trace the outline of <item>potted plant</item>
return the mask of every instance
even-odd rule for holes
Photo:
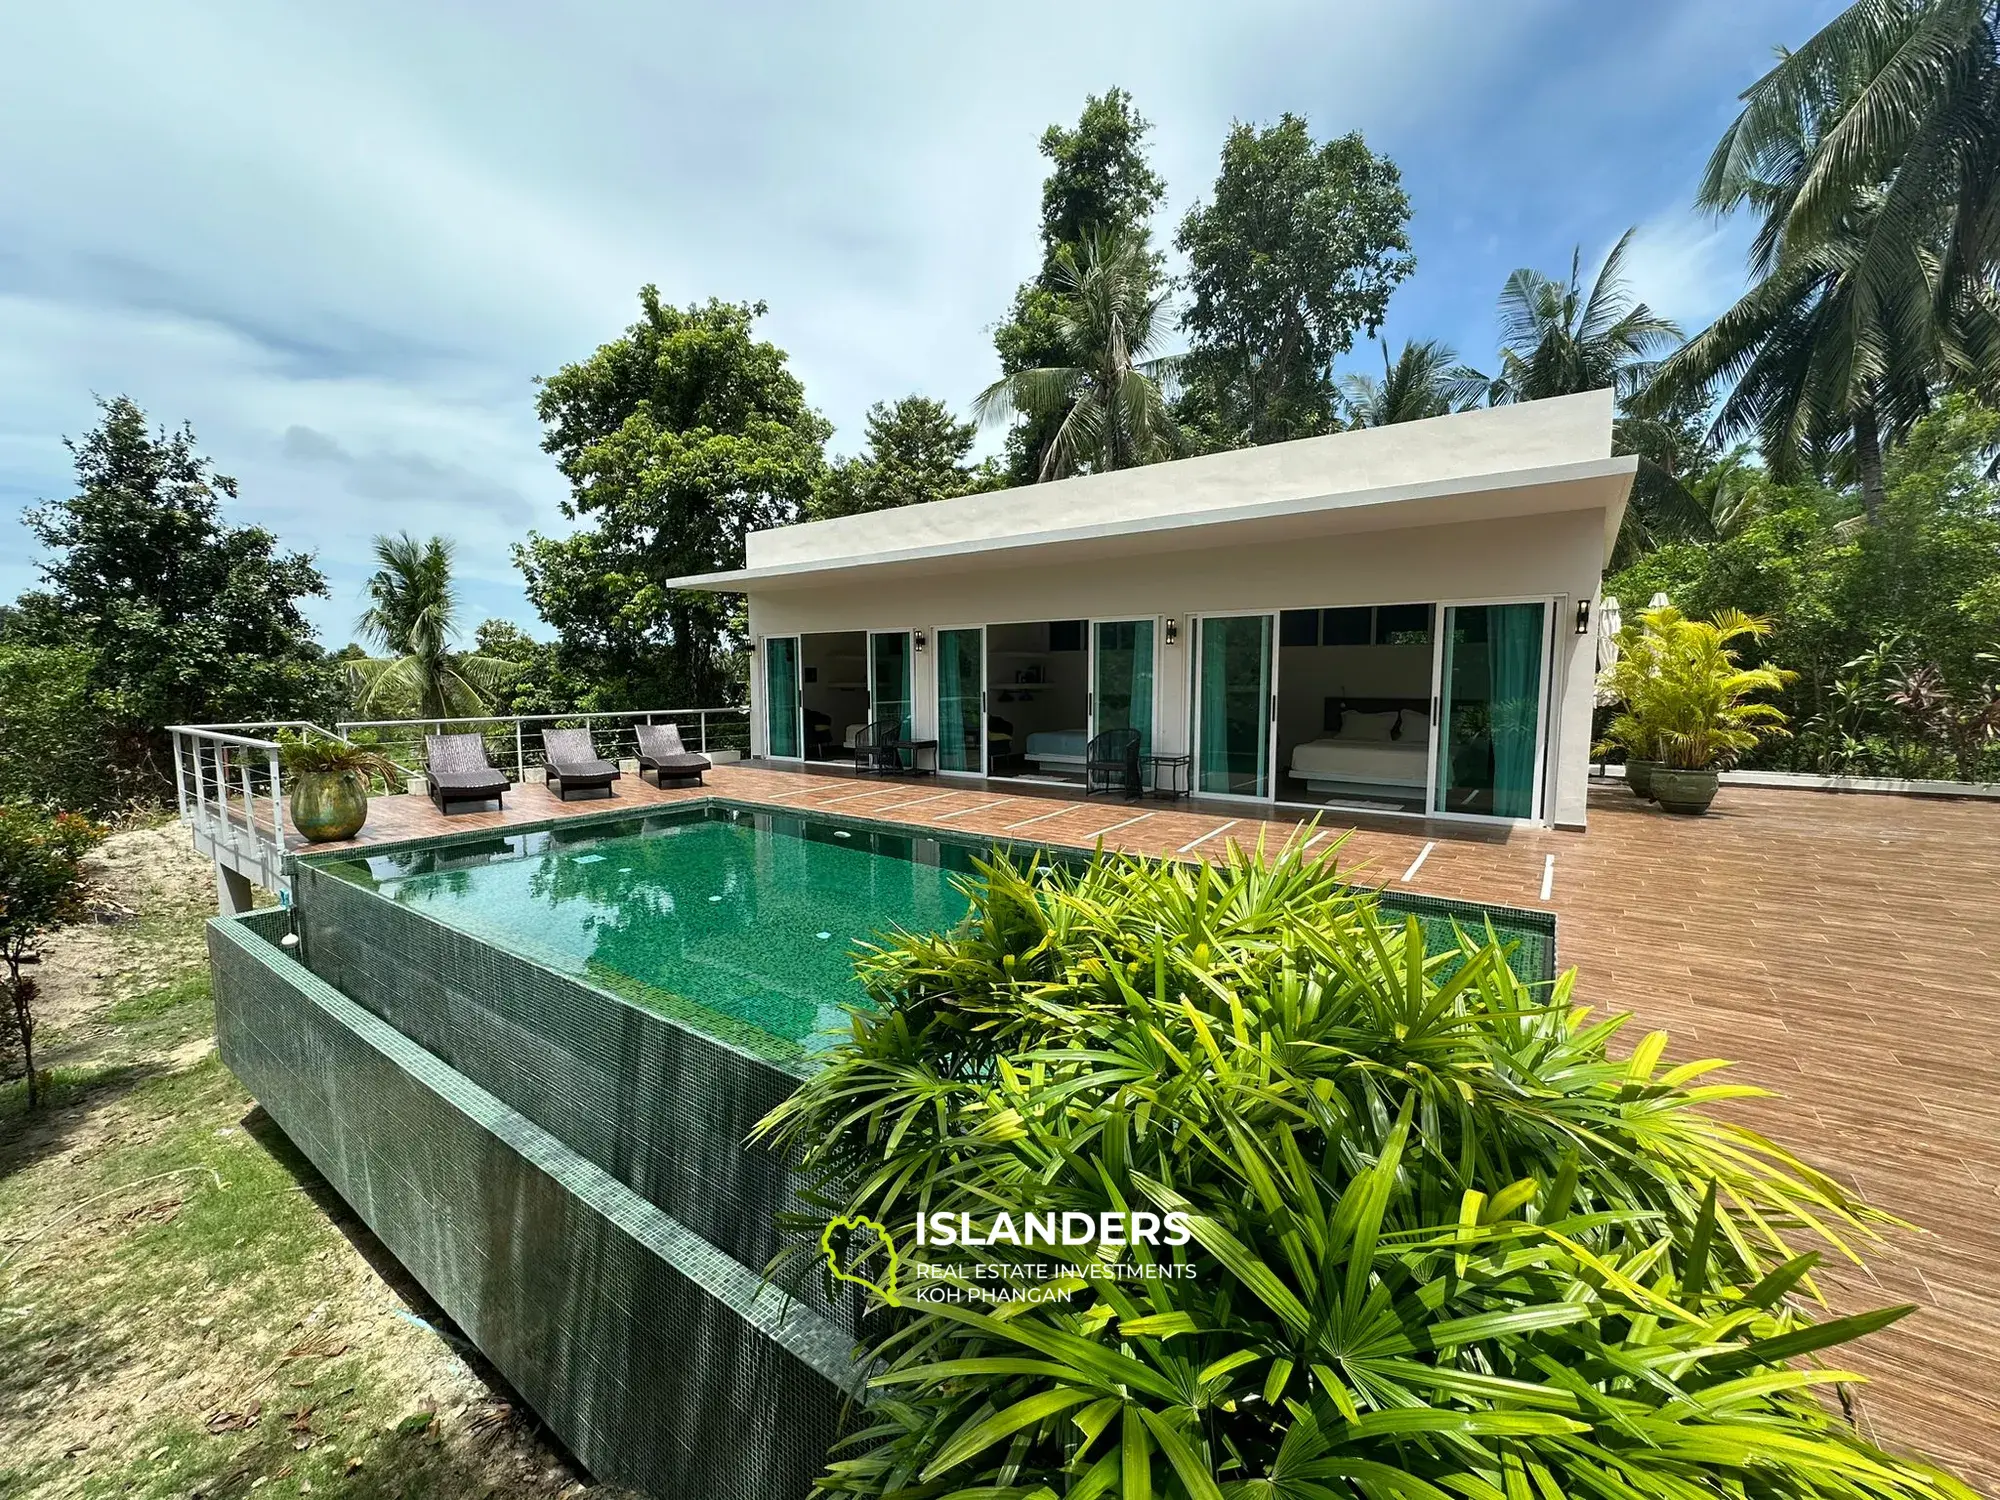
[[[1786,716],[1773,704],[1751,701],[1754,694],[1780,689],[1797,675],[1771,666],[1744,667],[1732,643],[1764,636],[1770,628],[1766,621],[1731,610],[1720,611],[1713,621],[1691,620],[1670,607],[1646,612],[1642,618],[1649,637],[1650,672],[1633,711],[1652,733],[1662,762],[1651,774],[1652,794],[1666,812],[1688,815],[1705,814],[1716,794],[1719,772],[1767,736],[1785,734]]]
[[[279,737],[281,767],[290,784],[288,798],[293,826],[311,843],[333,842],[353,837],[366,822],[370,784],[377,777],[393,787],[406,773],[378,749],[330,736],[309,738],[287,732]]]
[[[1660,763],[1658,727],[1649,716],[1650,706],[1649,690],[1657,672],[1657,640],[1637,621],[1629,623],[1618,633],[1619,657],[1600,673],[1599,685],[1606,698],[1624,706],[1610,721],[1594,753],[1623,752],[1627,785],[1642,801],[1653,799],[1652,778]]]

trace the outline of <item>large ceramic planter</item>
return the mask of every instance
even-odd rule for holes
[[[362,828],[367,816],[367,780],[359,771],[303,773],[294,783],[290,797],[290,812],[295,829],[310,842],[321,843],[350,839]]]
[[[1686,815],[1701,815],[1708,810],[1717,792],[1718,776],[1714,770],[1680,770],[1661,766],[1652,771],[1651,784],[1654,798],[1665,812]]]
[[[1626,779],[1634,795],[1644,800],[1652,800],[1654,796],[1652,785],[1654,774],[1662,768],[1660,763],[1648,760],[1627,760],[1626,765]]]

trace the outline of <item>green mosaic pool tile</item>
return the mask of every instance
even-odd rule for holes
[[[669,1495],[756,1496],[803,1493],[819,1467],[856,1380],[846,1331],[811,1314],[528,1121],[258,939],[244,924],[218,921],[209,933],[223,1056],[333,1184],[597,1476]]]

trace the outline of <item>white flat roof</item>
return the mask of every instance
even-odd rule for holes
[[[1269,541],[1346,531],[1393,529],[1585,509],[1604,509],[1607,550],[1617,531],[1637,459],[1611,456],[1612,395],[1608,390],[1241,450],[750,534],[743,569],[669,580],[669,587],[722,591],[810,586],[833,581],[828,574],[930,572],[1024,565],[1055,555],[1068,560]]]

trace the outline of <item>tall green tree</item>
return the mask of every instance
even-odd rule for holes
[[[1145,154],[1145,139],[1152,126],[1135,110],[1130,94],[1114,86],[1102,95],[1088,96],[1074,130],[1053,124],[1042,134],[1039,149],[1052,165],[1043,185],[1039,228],[1042,258],[1038,274],[1017,289],[1008,318],[995,329],[995,344],[1003,376],[1063,363],[1069,358],[1058,323],[1062,281],[1057,259],[1066,247],[1077,256],[1087,233],[1098,230],[1144,246],[1150,289],[1165,279],[1159,256],[1146,244],[1149,223],[1165,193],[1165,183],[1153,170]],[[1008,432],[1004,467],[1009,484],[1027,484],[1039,479],[1056,418],[1025,419]]]
[[[1212,443],[1229,446],[1279,441],[1333,430],[1340,410],[1333,366],[1360,330],[1377,334],[1393,290],[1416,266],[1406,232],[1411,209],[1394,162],[1370,150],[1359,132],[1316,144],[1304,119],[1288,113],[1265,130],[1238,122],[1226,137],[1211,201],[1189,208],[1175,242],[1188,259],[1190,300],[1181,324],[1190,337],[1185,408]]]
[[[423,718],[474,717],[492,712],[515,667],[499,657],[459,652],[452,648],[461,633],[458,596],[452,576],[453,542],[436,535],[421,543],[406,532],[396,537],[377,535],[371,545],[379,565],[365,587],[370,604],[358,620],[358,629],[386,654],[350,663],[357,680],[357,706],[363,713],[410,714]]]
[[[30,509],[25,524],[50,557],[41,566],[42,588],[21,595],[9,643],[88,651],[90,696],[106,719],[115,761],[161,789],[167,783],[166,724],[327,717],[345,700],[344,676],[328,661],[302,611],[302,602],[329,592],[309,553],[283,552],[270,531],[225,523],[220,503],[237,498],[238,486],[198,451],[192,428],[151,431],[144,411],[124,396],[101,402],[102,421],[80,441],[69,442],[78,481],[75,495]]]
[[[544,444],[572,486],[563,512],[584,525],[568,538],[531,537],[515,551],[532,604],[559,633],[563,670],[592,685],[586,706],[604,708],[712,704],[739,691],[729,640],[740,631],[740,607],[716,595],[666,588],[674,577],[742,566],[746,532],[799,520],[822,468],[830,424],[810,407],[783,350],[753,332],[765,304],[704,303],[670,307],[650,285],[640,290],[641,316],[621,337],[543,380],[538,407],[545,429]]]
[[[1634,407],[1659,367],[1660,357],[1681,341],[1681,328],[1634,296],[1624,274],[1624,262],[1634,231],[1627,229],[1586,287],[1578,246],[1567,277],[1551,277],[1533,268],[1518,268],[1504,284],[1499,301],[1501,344],[1498,373],[1488,382],[1488,400],[1495,405],[1551,398],[1610,388],[1619,402],[1620,416],[1614,428],[1614,451],[1639,456],[1639,468],[1612,562],[1618,566],[1665,538],[1711,535],[1706,514],[1687,485],[1707,454],[1706,439],[1685,402],[1656,412]]]
[[[1973,334],[1975,367],[1983,380],[1990,377],[1995,275],[2000,271],[2000,5],[1994,0],[1857,0],[1744,93],[1745,108],[1717,147],[1707,178],[1713,186],[1756,175],[1770,155],[1790,152],[1801,117],[1812,120],[1812,148],[1795,173],[1782,203],[1770,205],[1772,237],[1802,248],[1839,239],[1859,203],[1875,203],[1855,275],[1880,292],[1907,282],[1923,266],[1939,324]]]
[[[1170,413],[1159,382],[1172,376],[1177,359],[1149,355],[1165,334],[1166,293],[1159,288],[1144,241],[1105,232],[1087,233],[1081,253],[1066,245],[1056,256],[1057,295],[1053,320],[1059,361],[1004,377],[978,396],[974,411],[984,421],[1003,421],[1018,415],[1052,427],[1036,477],[1048,480],[1082,472],[1106,472],[1156,461],[1178,451],[1182,436]]]
[[[1854,475],[1870,522],[1880,521],[1885,495],[1883,452],[1929,411],[1935,389],[1970,372],[1973,385],[1991,389],[2000,340],[1995,338],[1991,281],[1970,282],[1952,264],[1960,236],[1989,234],[1954,218],[1961,199],[1981,196],[1976,181],[1943,182],[1931,171],[1946,140],[1911,146],[1916,156],[1902,165],[1877,149],[1883,129],[1898,139],[1922,105],[1922,83],[1951,90],[1944,77],[1956,66],[1991,66],[1937,52],[1914,74],[1880,50],[1936,48],[1938,24],[1960,6],[1859,5],[1746,93],[1746,106],[1711,156],[1697,201],[1718,216],[1748,209],[1761,219],[1750,251],[1751,289],[1662,369],[1659,390],[1668,397],[1726,387],[1713,424],[1718,440],[1754,435],[1776,477]],[[1895,123],[1882,111],[1893,95]]]
[[[1499,372],[1490,386],[1493,404],[1544,399],[1610,387],[1622,398],[1631,396],[1651,378],[1660,357],[1682,340],[1681,328],[1634,297],[1624,276],[1624,260],[1634,232],[1629,229],[1620,238],[1587,289],[1581,277],[1581,248],[1576,249],[1567,278],[1551,277],[1533,268],[1518,268],[1504,284],[1499,301],[1501,340]]]
[[[1391,361],[1386,341],[1382,341],[1383,375],[1379,378],[1363,373],[1349,373],[1340,381],[1340,402],[1354,427],[1376,427],[1446,415],[1477,406],[1486,394],[1487,378],[1460,363],[1453,349],[1438,340],[1406,340],[1399,354]]]
[[[826,519],[922,503],[991,488],[1000,482],[996,466],[969,463],[977,424],[958,421],[942,402],[913,394],[890,405],[878,402],[867,412],[865,453],[830,464],[815,487],[806,509],[811,519]]]

